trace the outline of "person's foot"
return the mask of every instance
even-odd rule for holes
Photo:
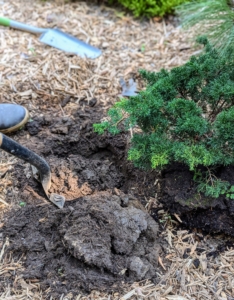
[[[15,104],[2,103],[1,105],[0,103],[0,132],[3,133],[9,133],[15,131],[19,129],[23,126],[25,125],[29,118],[29,113],[27,109],[22,106]]]

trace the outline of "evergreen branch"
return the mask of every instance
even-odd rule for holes
[[[148,169],[160,169],[171,163],[178,162],[187,165],[190,170],[196,173],[198,168],[208,169],[195,177],[198,185],[198,190],[212,197],[217,197],[222,193],[228,191],[230,184],[217,178],[211,169],[217,166],[234,164],[234,67],[234,60],[230,58],[230,53],[234,52],[234,47],[229,49],[221,55],[210,45],[207,39],[200,37],[200,41],[205,47],[205,53],[199,56],[194,56],[185,64],[170,71],[162,70],[157,73],[140,71],[147,84],[146,89],[140,92],[137,96],[117,102],[108,112],[110,118],[109,122],[94,125],[96,130],[100,133],[106,129],[113,133],[119,132],[118,128],[125,119],[125,130],[135,125],[141,130],[134,133],[131,140],[131,146],[128,153],[128,158],[138,167]],[[234,198],[234,186],[230,196]]]

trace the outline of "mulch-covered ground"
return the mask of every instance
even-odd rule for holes
[[[92,124],[103,118],[108,107],[121,97],[121,78],[126,82],[132,78],[137,84],[138,91],[145,86],[137,71],[142,68],[153,71],[178,66],[186,62],[191,55],[200,52],[189,43],[189,33],[180,30],[172,17],[161,20],[139,21],[119,11],[82,2],[63,3],[23,0],[1,0],[0,14],[15,20],[41,27],[57,27],[101,49],[103,54],[95,60],[83,59],[41,44],[36,35],[0,27],[0,68],[1,102],[17,103],[27,106],[32,118],[26,127],[11,137],[46,158],[52,169],[52,192],[63,194],[67,200],[66,208],[60,211],[48,203],[38,182],[33,179],[30,165],[0,151],[0,299],[138,299],[178,300],[205,299],[229,300],[234,299],[234,259],[233,240],[223,235],[211,236],[198,230],[185,228],[178,215],[170,216],[158,201],[156,174],[137,171],[125,161],[125,152],[131,133],[115,137],[108,136],[100,137],[92,133]]]

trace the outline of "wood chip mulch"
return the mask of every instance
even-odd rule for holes
[[[48,100],[52,111],[61,114],[69,114],[80,105],[80,101],[85,98],[88,102],[95,98],[107,108],[117,100],[121,93],[120,79],[127,81],[132,78],[137,82],[139,90],[143,85],[137,71],[142,68],[152,71],[158,71],[162,68],[168,69],[185,63],[191,55],[201,51],[194,48],[189,41],[189,34],[174,26],[172,21],[155,19],[148,21],[139,21],[121,12],[110,8],[88,4],[84,2],[75,2],[69,3],[54,1],[49,2],[25,0],[0,0],[0,15],[19,21],[42,27],[57,27],[101,49],[103,53],[97,60],[83,59],[73,55],[61,52],[48,46],[41,44],[37,37],[32,34],[6,28],[0,26],[0,89],[0,102],[18,103],[27,106],[32,116],[49,110]],[[228,300],[234,299],[234,251],[228,238],[223,236],[213,237],[200,233],[177,229],[164,212],[161,219],[165,229],[161,237],[166,240],[168,246],[165,250],[166,256],[160,259],[159,264],[165,272],[159,272],[160,281],[156,286],[150,282],[143,282],[135,283],[127,288],[124,294],[115,293],[110,296],[94,290],[89,296],[77,295],[76,300],[143,299],[170,300],[203,300],[207,299]],[[25,281],[21,278],[16,278],[13,286],[9,286],[0,298],[5,300],[16,299],[46,299],[46,294],[40,290],[40,282]],[[13,206],[7,202],[9,194],[18,193],[12,187],[11,177],[8,171],[16,160],[5,153],[0,152],[0,210],[5,211]],[[18,268],[23,268],[21,261],[15,261],[10,257],[3,258],[8,242],[0,237],[0,275],[4,274],[6,280]],[[71,299],[70,294],[60,296],[60,300]],[[65,106],[61,105],[68,97],[72,100]],[[222,250],[218,251],[225,242],[226,246]],[[0,227],[3,224],[0,217]]]

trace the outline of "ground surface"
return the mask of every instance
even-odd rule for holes
[[[0,299],[170,299],[174,300],[195,299],[234,299],[233,240],[223,235],[210,236],[198,229],[210,229],[206,216],[209,211],[212,221],[216,216],[216,208],[201,212],[198,222],[182,203],[175,204],[175,195],[191,192],[190,175],[186,173],[186,180],[174,182],[180,177],[178,168],[160,176],[157,172],[145,173],[135,169],[126,159],[126,150],[129,144],[130,132],[113,137],[109,135],[99,136],[93,133],[92,124],[105,117],[106,109],[119,98],[121,92],[120,79],[135,79],[140,90],[143,86],[137,70],[143,68],[156,71],[163,67],[170,68],[181,64],[197,51],[188,44],[188,36],[175,27],[172,19],[144,21],[137,21],[114,10],[79,2],[67,4],[51,2],[31,1],[3,1],[0,10],[1,14],[16,20],[44,27],[56,26],[102,49],[103,53],[97,60],[86,60],[43,45],[32,34],[1,28],[1,102],[13,102],[25,105],[30,111],[31,119],[25,128],[11,137],[44,157],[52,168],[52,186],[50,191],[64,195],[67,201],[64,210],[59,210],[47,201],[40,184],[34,179],[29,165],[5,153],[0,152],[0,198],[1,208],[0,231]],[[228,220],[232,209],[223,201],[224,222]],[[218,229],[232,234],[232,230],[224,226]],[[161,204],[166,198],[170,212]],[[192,225],[191,232],[185,227],[185,223]]]
[[[50,205],[37,206],[29,205],[19,211],[14,211],[3,229],[5,234],[9,237],[11,244],[8,250],[13,252],[15,258],[19,259],[24,255],[23,259],[25,268],[22,274],[18,273],[23,280],[34,279],[40,281],[42,290],[50,288],[52,296],[57,299],[63,294],[72,293],[75,297],[82,291],[91,292],[94,288],[103,291],[119,291],[123,282],[132,282],[148,278],[155,281],[160,247],[157,238],[158,226],[148,214],[137,207],[133,200],[129,200],[127,196],[116,190],[115,194],[104,192],[96,193],[95,195],[83,197],[71,202],[69,206],[62,210],[57,209]]]
[[[222,232],[232,236],[234,236],[234,202],[226,197],[222,196],[216,199],[210,197],[206,197],[204,194],[196,192],[198,191],[193,179],[194,174],[188,170],[188,168],[180,164],[176,164],[164,171],[162,175],[162,185],[160,189],[161,193],[160,202],[169,210],[171,214],[179,214],[183,223],[191,228],[198,228],[208,232],[215,233]],[[233,169],[232,165],[227,167],[221,167],[216,170],[215,176],[224,181],[226,180],[232,184],[234,184]]]

